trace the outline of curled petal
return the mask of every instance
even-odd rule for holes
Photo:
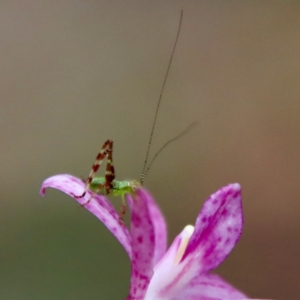
[[[234,288],[226,282],[220,277],[216,275],[212,274],[207,274],[203,275],[196,276],[180,294],[171,300],[244,300],[248,299],[244,294]]]
[[[93,199],[87,204],[83,206],[97,217],[110,231],[119,241],[125,249],[131,259],[131,238],[127,228],[124,224],[119,221],[119,216],[109,201],[103,196],[98,194],[93,196]],[[62,191],[70,196],[77,201],[81,205],[86,203],[90,198],[92,194],[89,190],[84,197],[80,198],[75,198],[75,195],[81,195],[83,192],[85,187],[85,183],[81,180],[75,177],[65,174],[50,177],[43,182],[41,188],[40,193],[43,197],[45,194],[46,188],[51,187]]]
[[[153,263],[155,248],[155,232],[152,217],[148,205],[148,197],[150,197],[146,192],[139,188],[131,200],[129,196],[127,197],[131,204],[131,227],[132,249],[132,254],[130,295],[127,299],[143,300],[149,283],[153,274]]]
[[[185,253],[182,259],[197,261],[198,267],[197,274],[194,274],[194,276],[208,271],[218,266],[226,257],[228,255],[239,239],[242,231],[243,221],[243,217],[241,197],[241,189],[239,184],[231,184],[224,187],[209,197],[206,201],[196,221],[194,234],[191,237]]]

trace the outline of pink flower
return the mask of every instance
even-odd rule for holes
[[[198,216],[194,226],[188,224],[175,239],[167,251],[166,246],[167,236],[165,220],[154,200],[146,190],[142,188],[137,190],[134,196],[126,196],[131,208],[131,227],[129,231],[125,225],[120,223],[118,214],[108,200],[103,195],[97,195],[84,207],[104,223],[106,227],[110,230],[123,246],[131,261],[131,269],[130,290],[127,300],[226,300],[236,300],[247,299],[245,295],[231,286],[218,276],[208,273],[223,261],[231,251],[239,239],[242,231],[243,223],[243,217],[240,184],[230,184],[219,190],[208,198]],[[42,185],[41,194],[45,195],[45,189],[49,187],[58,189],[73,197],[81,194],[84,188],[84,184],[80,179],[67,175],[56,175],[45,180]],[[84,198],[74,199],[83,205],[91,195],[89,191]]]

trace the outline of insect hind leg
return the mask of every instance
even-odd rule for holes
[[[115,172],[113,164],[113,159],[112,155],[113,149],[113,143],[112,140],[110,146],[107,150],[107,163],[105,175],[105,189],[106,195],[110,193],[113,188],[113,182],[115,178]]]
[[[92,181],[96,174],[104,159],[107,157],[108,159],[105,178],[106,178],[104,185],[106,189],[106,193],[111,190],[112,187],[112,182],[114,178],[114,168],[112,164],[112,157],[113,141],[109,140],[107,140],[103,145],[99,153],[98,154],[89,174],[88,178],[86,181],[85,189],[81,195],[74,195],[75,198],[80,199],[78,198],[83,198],[86,194]],[[103,186],[99,186],[98,188],[97,186],[96,192],[99,192]],[[93,194],[91,198],[88,201],[88,202],[93,198],[94,194]],[[107,184],[110,188],[107,188]],[[86,205],[87,203],[83,204]]]

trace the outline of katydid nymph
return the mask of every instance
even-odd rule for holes
[[[166,82],[170,69],[180,32],[183,14],[183,11],[181,11],[180,19],[176,37],[164,79],[157,105],[152,126],[144,163],[142,172],[139,180],[121,181],[115,179],[115,170],[113,164],[113,140],[107,140],[103,145],[95,160],[87,180],[86,181],[85,189],[81,195],[75,195],[76,198],[80,198],[84,197],[89,189],[93,192],[88,201],[81,205],[84,206],[87,204],[93,199],[94,195],[99,193],[106,195],[121,196],[122,200],[122,208],[120,214],[120,220],[121,220],[126,211],[125,194],[133,194],[135,190],[143,185],[146,175],[150,168],[150,167],[157,156],[168,144],[181,136],[187,131],[188,131],[193,124],[177,136],[165,143],[155,155],[149,165],[147,165],[149,154],[151,144],[156,123],[156,121],[162,97]],[[96,174],[104,159],[107,159],[105,176],[97,177]]]

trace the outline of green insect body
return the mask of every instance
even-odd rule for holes
[[[140,186],[140,182],[136,181],[123,181],[113,180],[112,183],[112,188],[110,192],[113,196],[119,196],[123,198],[124,198],[126,194],[131,194],[132,196],[135,190],[135,189],[139,187]],[[105,177],[94,177],[91,182],[89,186],[90,189],[94,192],[105,195],[105,190],[104,185],[106,181]],[[97,191],[99,186],[101,186],[102,187],[100,191]]]

